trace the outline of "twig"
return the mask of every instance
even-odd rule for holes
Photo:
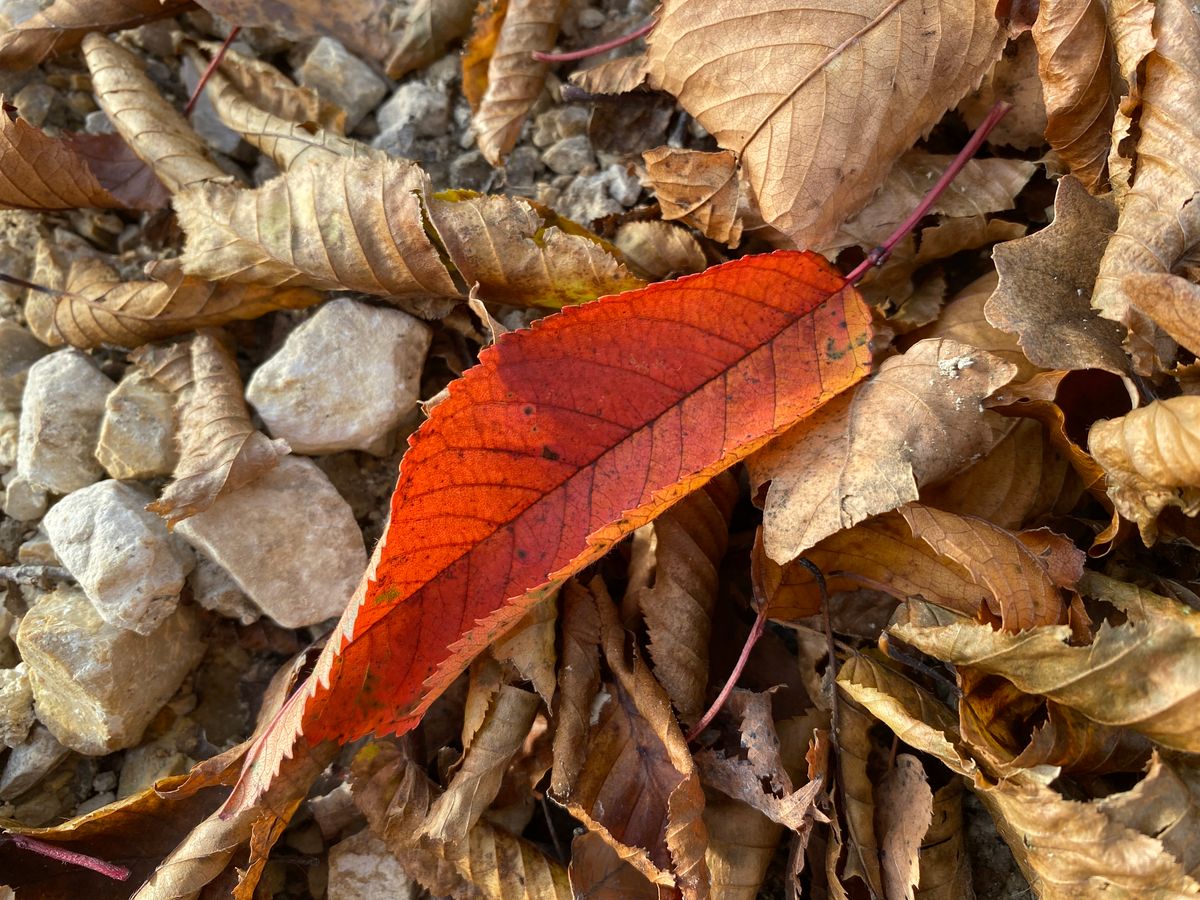
[[[0,282],[6,283],[52,295],[53,296],[60,296],[63,292],[45,287],[18,277],[10,275],[0,272]]]
[[[537,61],[554,63],[579,60],[617,48],[634,41],[650,32],[658,21],[652,18],[632,31],[606,42],[578,50],[560,53],[550,53],[538,51],[533,52],[532,55]]]
[[[115,881],[126,881],[130,876],[130,870],[126,867],[111,863],[92,856],[65,849],[57,845],[19,834],[7,834],[2,837],[21,849],[70,865],[91,870]]]
[[[748,660],[751,651],[765,630],[768,604],[760,601],[757,616],[736,663],[720,693],[702,717],[685,737],[688,742],[695,740],[704,730],[720,710],[732,692]]]
[[[1011,104],[1001,101],[995,104],[987,116],[979,125],[970,139],[908,218],[880,245],[871,250],[863,261],[846,278],[847,283],[856,284],[870,269],[880,266],[889,258],[895,247],[921,220],[966,164],[978,151],[990,133],[1011,108]]]
[[[183,111],[185,117],[190,116],[199,99],[201,93],[213,73],[220,64],[231,44],[240,32],[240,26],[233,27],[229,34],[215,54],[202,74]]]

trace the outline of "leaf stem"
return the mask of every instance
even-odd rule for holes
[[[199,99],[200,95],[211,76],[223,59],[231,44],[240,32],[240,26],[234,26],[231,31],[211,60],[199,79],[183,111],[185,117],[190,116]]]
[[[126,881],[131,873],[128,868],[102,860],[92,856],[65,849],[65,848],[21,834],[6,834],[3,838],[22,849],[66,864],[88,869],[116,881]]]
[[[856,284],[870,269],[880,266],[889,258],[895,247],[921,220],[966,164],[978,151],[989,134],[1012,107],[1008,102],[1000,101],[995,104],[969,140],[921,202],[884,242],[870,251],[867,256],[846,278],[847,284]]]
[[[746,665],[751,651],[765,630],[768,604],[761,601],[755,621],[747,638],[740,655],[723,688],[704,715],[686,735],[686,740],[690,742],[696,739],[716,716],[732,692]]]
[[[573,61],[590,57],[625,45],[634,41],[650,32],[658,21],[652,18],[635,29],[623,35],[603,43],[573,51],[560,53],[550,53],[538,51],[533,52],[532,55],[537,61],[553,63]]]
[[[0,273],[0,282],[6,283],[55,296],[60,296],[63,292],[42,286],[24,279],[1,272]]]

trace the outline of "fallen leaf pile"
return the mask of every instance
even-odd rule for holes
[[[12,250],[0,331],[0,450],[7,444],[0,672],[0,897],[392,897],[405,887],[439,898],[992,898],[1182,897],[1200,895],[1200,212],[1200,12],[1181,1],[869,0],[827,9],[785,0],[665,0],[659,6],[558,0],[352,0],[342,4],[51,0],[0,35],[0,177],[1,243]],[[108,629],[95,520],[72,551],[59,521],[103,473],[141,500],[128,515],[190,559],[171,601],[208,640],[205,660],[121,748],[131,759],[195,720],[189,768],[100,800],[102,773],[55,724],[27,613],[67,591]],[[48,354],[108,385],[106,418],[125,388],[168,411],[162,463],[119,475],[120,432],[55,429],[35,412],[36,361]],[[307,617],[249,603],[297,541],[336,542],[317,509],[332,502],[375,546]],[[346,308],[374,324],[402,320],[412,337],[387,363],[411,368],[411,399],[388,408],[394,384],[352,383],[322,408],[330,359],[287,357],[300,336],[334,360],[355,357]],[[859,284],[845,275],[910,217],[995,100],[1012,105],[1006,122]],[[234,542],[261,510],[311,478],[319,483],[240,573],[215,558],[213,520]],[[280,425],[273,390],[308,411],[314,435],[332,419],[389,416],[373,433],[331,444]],[[201,685],[211,668],[236,657],[245,683],[227,692],[246,726],[222,729]],[[595,64],[554,55],[617,37],[654,13],[649,34]],[[34,799],[41,778],[68,792],[68,757],[90,781],[69,809]],[[81,484],[44,475],[46,446],[85,469]],[[130,870],[125,883],[80,866],[81,854]],[[34,113],[46,86],[69,93],[72,107]],[[453,165],[422,149],[452,130]],[[369,103],[346,86],[354,72],[380,89]],[[236,586],[209,603],[200,576]],[[61,749],[28,785],[13,779]]]

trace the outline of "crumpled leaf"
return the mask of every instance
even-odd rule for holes
[[[0,208],[37,210],[58,210],[85,207],[147,209],[161,208],[165,201],[165,194],[152,176],[132,182],[118,164],[123,144],[91,135],[69,135],[54,139],[24,119],[8,114],[7,104],[0,97],[6,108],[0,115]],[[135,160],[140,169],[145,167]]]
[[[477,0],[415,0],[409,10],[402,34],[387,62],[387,77],[396,80],[441,58],[448,46],[466,35],[470,28]]]
[[[575,900],[661,900],[665,889],[653,884],[634,867],[620,857],[616,851],[598,834],[583,830],[571,842],[569,877]]]
[[[876,807],[877,828],[879,832],[882,881],[886,897],[898,900],[915,900],[914,889],[921,881],[919,853],[925,835],[932,823],[934,797],[920,760],[911,754],[901,753],[896,756],[894,764],[884,776],[879,785]]]
[[[974,897],[970,858],[967,852],[962,802],[963,786],[961,779],[952,779],[934,792],[931,822],[921,842],[918,854],[920,877],[916,900],[961,900]]]
[[[558,687],[553,714],[555,726],[551,791],[560,796],[568,793],[584,763],[593,704],[601,685],[600,658],[601,626],[602,615],[597,603],[611,603],[601,581],[596,581],[594,593],[572,578],[562,589],[562,659],[558,674]]]
[[[760,4],[753,15],[734,15],[732,5],[701,0],[666,0],[647,42],[646,67],[650,86],[667,91],[714,136],[721,147],[737,154],[765,221],[799,246],[819,246],[882,184],[894,160],[977,82],[999,55],[1005,38],[992,5],[986,2],[919,5],[899,0],[880,0],[853,8],[824,10],[791,0]],[[844,112],[836,117],[825,114],[832,104]]]
[[[919,486],[946,478],[995,445],[1003,435],[980,410],[981,401],[1013,378],[1016,367],[990,354],[948,339],[919,341],[904,354],[884,361],[875,377],[852,395],[845,395],[747,461],[755,487],[771,481],[764,508],[764,536],[767,555],[778,562],[787,563],[828,535],[917,499]]]
[[[709,845],[706,855],[713,895],[724,900],[756,900],[784,828],[744,801],[733,799],[714,789],[707,789],[704,820],[709,836]]]
[[[198,5],[231,24],[243,27],[261,27],[297,38],[327,36],[337,39],[353,52],[368,59],[380,61],[386,57],[391,49],[392,18],[394,5],[386,0],[349,0],[334,7],[318,0],[284,0],[264,4],[256,0],[202,0]]]
[[[94,31],[82,41],[84,57],[90,72],[97,101],[117,130],[137,156],[145,162],[171,193],[208,181],[226,183],[232,181],[209,157],[204,143],[187,122],[162,96],[133,53]]]
[[[510,662],[520,675],[529,681],[549,709],[555,693],[555,644],[558,600],[557,596],[549,596],[533,606],[521,621],[511,631],[492,644],[491,651],[496,659],[502,662]]]
[[[1047,765],[1061,767],[1064,772],[1079,774],[1134,771],[1143,767],[1150,755],[1151,745],[1143,736],[1128,729],[1101,725],[1067,707],[1051,702],[1046,702],[1046,720],[1034,730],[1028,744],[1011,762],[1007,768],[1012,771]]]
[[[1005,46],[1005,51],[983,78],[978,88],[966,96],[955,108],[969,129],[977,129],[997,102],[1007,102],[1013,107],[989,133],[985,144],[993,148],[1010,147],[1023,151],[1041,149],[1046,142],[1045,135],[1047,117],[1038,70],[1038,53],[1029,31],[1023,31]],[[1011,18],[1008,32],[1029,27],[1023,19],[1028,8],[1027,4],[1009,4],[1008,9]]]
[[[737,155],[727,150],[708,152],[681,148],[660,147],[642,152],[648,178],[660,205],[663,219],[669,221],[680,220],[694,227],[708,237],[732,247],[739,245],[745,224],[743,206],[746,194],[738,174]]]
[[[1096,368],[1124,376],[1129,364],[1121,345],[1123,336],[1119,325],[1097,315],[1089,304],[1100,263],[1100,252],[1117,223],[1116,210],[1108,199],[1090,197],[1078,180],[1068,174],[1059,181],[1052,224],[1032,235],[997,245],[992,252],[1001,279],[985,308],[986,319],[995,327],[1018,335],[1021,348],[1031,361],[1042,368],[1070,370]]]
[[[157,500],[146,508],[163,516],[171,526],[210,507],[217,498],[241,487],[273,468],[281,457],[290,452],[286,441],[270,439],[253,427],[243,396],[243,387],[233,355],[212,331],[201,331],[186,345],[176,345],[163,351],[134,357],[145,370],[180,396],[180,458],[173,479]]]
[[[1116,106],[1113,91],[1113,49],[1107,26],[1105,5],[1099,0],[1042,0],[1031,35],[1038,49],[1038,67],[1047,114],[1046,138],[1082,185],[1091,193],[1102,193],[1107,185],[1107,160],[1111,142],[1111,130]]]
[[[56,298],[52,325],[60,341],[85,350],[105,344],[132,347],[206,327],[216,327],[237,320],[254,319],[276,309],[301,309],[321,301],[321,294],[306,288],[273,289],[249,285],[225,285],[185,276],[175,259],[150,263],[146,272],[155,280],[124,282],[110,267],[98,261],[75,262],[69,272],[64,292]]]
[[[28,69],[38,65],[46,59],[76,49],[86,34],[96,31],[112,32],[125,30],[156,19],[173,17],[193,6],[191,0],[79,0],[54,0],[44,8],[0,35],[0,69]]]
[[[1200,397],[1182,396],[1153,402],[1116,419],[1096,422],[1089,433],[1088,444],[1090,452],[1107,475],[1107,493],[1119,513],[1137,524],[1144,542],[1149,546],[1157,539],[1156,519],[1163,509],[1174,505],[1193,518],[1200,512]]]
[[[827,860],[831,883],[843,883],[857,876],[874,896],[883,896],[882,869],[880,858],[879,836],[875,825],[876,803],[876,779],[871,771],[870,764],[873,749],[872,732],[874,722],[870,714],[853,701],[840,696],[837,700],[839,713],[837,772],[838,783],[836,812],[845,825],[845,833],[839,837],[838,844],[844,840],[845,856],[843,878],[839,881],[836,866],[838,859]]]
[[[631,264],[654,280],[660,280],[701,271],[707,267],[707,260],[697,240],[684,228],[663,221],[626,222],[619,227],[614,242]]]
[[[1193,112],[1200,107],[1200,82],[1190,75],[1200,64],[1200,21],[1184,0],[1161,0],[1153,5],[1154,47],[1140,63],[1138,82],[1141,94],[1136,99],[1137,142],[1131,158],[1136,176],[1120,204],[1120,220],[1101,261],[1092,303],[1104,317],[1124,324],[1130,331],[1126,344],[1138,372],[1149,373],[1167,366],[1173,349],[1156,329],[1156,311],[1144,307],[1125,280],[1136,273],[1170,284],[1174,267],[1200,239],[1200,205],[1192,201],[1200,189],[1200,120]],[[1199,308],[1189,299],[1186,313],[1194,318]],[[1195,292],[1185,291],[1179,295],[1192,298]]]
[[[496,43],[488,61],[486,86],[473,119],[479,150],[490,163],[498,166],[515,144],[526,116],[542,90],[549,65],[533,58],[533,52],[549,52],[554,46],[566,0],[508,0]]]

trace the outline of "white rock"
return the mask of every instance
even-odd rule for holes
[[[140,371],[135,371],[125,377],[107,397],[95,455],[111,477],[118,479],[143,479],[172,474],[179,457],[174,443],[174,395],[155,379]]]
[[[16,465],[17,455],[17,445],[19,433],[19,417],[17,413],[4,409],[0,409],[0,468],[9,469]]]
[[[83,353],[72,349],[64,349],[43,357],[31,366],[23,395],[18,446],[17,469],[32,483],[59,494],[65,494],[91,484],[101,477],[103,470],[94,454],[107,396],[115,386]]]
[[[557,140],[543,153],[545,165],[557,174],[575,174],[595,165],[595,158],[591,143],[586,135],[575,135]]]
[[[81,586],[101,617],[109,624],[147,636],[174,612],[188,572],[195,563],[190,550],[170,535],[162,518],[144,509],[153,498],[128,484],[109,479],[73,492],[53,506],[42,521],[56,555]]]
[[[0,406],[7,410],[15,411],[19,409],[28,371],[33,364],[50,350],[27,330],[11,320],[0,320]]]
[[[33,695],[24,663],[20,663],[16,667],[0,670],[0,746],[15,747],[25,742],[34,723]]]
[[[44,597],[25,615],[15,639],[29,673],[37,716],[63,745],[86,755],[101,755],[138,744],[147,725],[174,693],[205,652],[198,618],[192,607],[180,607],[150,635],[145,636],[107,624],[81,590],[73,586],[62,586]]]
[[[232,155],[241,144],[241,136],[223,123],[217,114],[207,91],[203,91],[197,101],[190,116],[190,123],[197,133],[212,147],[223,154]],[[194,92],[199,82],[200,74],[190,58],[184,55],[181,66],[180,76],[189,95]]]
[[[361,534],[350,507],[315,463],[305,457],[287,456],[275,468],[245,486],[218,499],[212,507],[177,524],[176,531],[227,571],[261,610],[284,627],[294,628],[318,623],[342,613],[366,567],[366,553]]]
[[[381,133],[397,128],[411,128],[416,137],[436,137],[445,134],[449,127],[451,108],[449,95],[444,85],[441,89],[425,81],[410,81],[400,86],[386,102],[376,111],[376,120]]]
[[[373,109],[387,93],[388,85],[370,66],[350,53],[339,41],[329,37],[320,37],[296,73],[300,83],[313,88],[324,98],[340,106],[346,113],[346,130],[351,131],[365,115]]]
[[[4,475],[4,482],[6,489],[3,509],[5,514],[13,519],[24,522],[32,521],[41,518],[45,513],[48,503],[47,493],[45,489],[28,481],[30,480],[15,470]]]
[[[285,439],[296,453],[320,455],[347,450],[383,451],[382,443],[417,403],[422,366],[431,340],[431,329],[421,321],[399,310],[378,308],[346,298],[323,305],[312,317],[293,330],[278,352],[257,369],[247,387],[246,395],[274,437]]]
[[[45,726],[38,725],[32,731],[27,740],[12,750],[0,778],[0,800],[8,800],[19,796],[33,787],[62,762],[69,753],[69,749],[61,744]]]
[[[420,895],[420,889],[405,873],[399,861],[388,849],[385,843],[367,828],[336,844],[330,851],[327,900],[413,900]]]
[[[193,597],[199,605],[222,616],[237,619],[247,626],[260,618],[261,613],[233,579],[223,568],[202,553],[196,553],[196,566],[191,575],[190,581]]]

